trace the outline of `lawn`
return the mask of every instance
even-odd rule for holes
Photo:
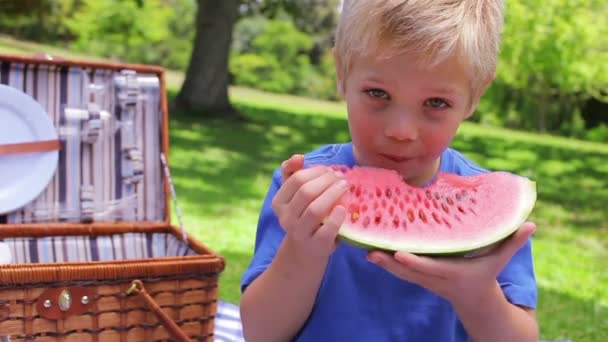
[[[492,170],[507,170],[527,176],[537,181],[539,199],[531,218],[539,226],[534,238],[535,264],[540,292],[538,315],[543,339],[567,338],[577,341],[603,341],[608,328],[608,267],[606,261],[608,254],[608,213],[604,208],[608,199],[608,146],[466,124],[461,129],[452,144],[475,161]],[[334,103],[323,106],[323,102],[261,93],[236,88],[231,91],[232,101],[251,121],[244,123],[226,122],[219,120],[207,120],[183,113],[172,112],[171,127],[171,158],[179,195],[190,231],[226,257],[228,267],[221,277],[220,299],[235,303],[239,302],[239,281],[252,253],[257,216],[274,168],[287,156],[310,150],[324,143],[347,141],[349,137],[342,107]]]
[[[493,170],[509,170],[537,180],[538,202],[531,219],[539,225],[534,240],[535,265],[540,293],[538,315],[543,339],[567,338],[577,342],[604,342],[608,333],[608,222],[608,146],[574,140],[464,124],[452,145],[483,166]],[[238,304],[240,275],[248,264],[253,248],[257,215],[269,183],[271,172],[285,158],[294,153],[303,153],[325,143],[348,141],[349,137],[342,105],[233,87],[230,91],[232,100],[238,109],[249,118],[249,122],[229,122],[176,112],[171,112],[171,165],[186,226],[196,237],[225,257],[228,265],[220,280],[220,299]],[[19,42],[0,37],[0,52],[29,53],[47,50],[64,56],[74,56],[70,52],[34,44]],[[178,89],[182,75],[173,71],[169,75],[170,97]]]

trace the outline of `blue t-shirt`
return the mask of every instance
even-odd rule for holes
[[[366,259],[367,250],[341,243],[331,256],[310,316],[296,337],[295,341],[405,341],[446,342],[469,341],[467,334],[449,302],[420,286],[401,280]],[[241,285],[243,290],[269,266],[285,234],[271,208],[271,201],[281,184],[280,170],[276,169],[262,208],[258,224],[254,255],[250,265],[243,275]],[[531,242],[529,241],[515,255],[499,276],[498,280],[507,299],[514,304],[535,308],[537,300],[537,290],[531,252]],[[305,164],[339,164],[351,166],[355,165],[351,143],[323,146],[305,156]],[[468,160],[461,153],[448,148],[441,156],[440,171],[463,175],[470,175],[486,172]]]

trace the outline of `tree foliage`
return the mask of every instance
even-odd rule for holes
[[[604,0],[508,0],[506,19],[496,80],[482,99],[475,119],[484,123],[581,137],[608,142],[608,2]],[[0,32],[31,40],[49,42],[124,61],[157,64],[173,69],[188,70],[194,39],[198,2],[193,0],[24,0],[20,1],[0,1]],[[336,99],[331,49],[340,0],[234,0],[239,3],[230,56],[231,82],[278,92],[285,92],[327,99]],[[219,6],[222,2],[209,1],[210,6]]]
[[[496,82],[488,93],[489,100],[483,106],[487,120],[495,120],[505,125],[582,136],[585,127],[581,112],[585,102],[594,97],[608,102],[608,3],[602,0],[509,0],[507,4],[507,13],[502,44],[502,48]]]

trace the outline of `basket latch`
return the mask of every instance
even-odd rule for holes
[[[61,287],[59,288],[51,288],[43,292],[37,300],[36,307],[39,315],[44,318],[53,320],[64,319],[70,316],[75,315],[82,314],[88,311],[93,299],[94,293],[91,288],[81,287]]]

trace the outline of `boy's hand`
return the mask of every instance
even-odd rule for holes
[[[295,155],[281,164],[281,169],[283,184],[272,201],[272,207],[281,225],[287,234],[286,238],[296,254],[308,258],[326,258],[332,253],[336,246],[336,238],[340,227],[346,217],[346,208],[334,205],[347,189],[347,183],[340,175],[329,167],[319,166],[302,169],[304,160],[303,155]]]
[[[398,277],[426,288],[454,304],[459,303],[477,305],[486,295],[490,295],[497,285],[497,277],[515,253],[523,246],[534,231],[536,227],[533,223],[527,222],[510,238],[486,255],[472,258],[435,258],[419,256],[410,253],[398,251],[392,256],[383,252],[373,251],[369,253],[368,259]]]

